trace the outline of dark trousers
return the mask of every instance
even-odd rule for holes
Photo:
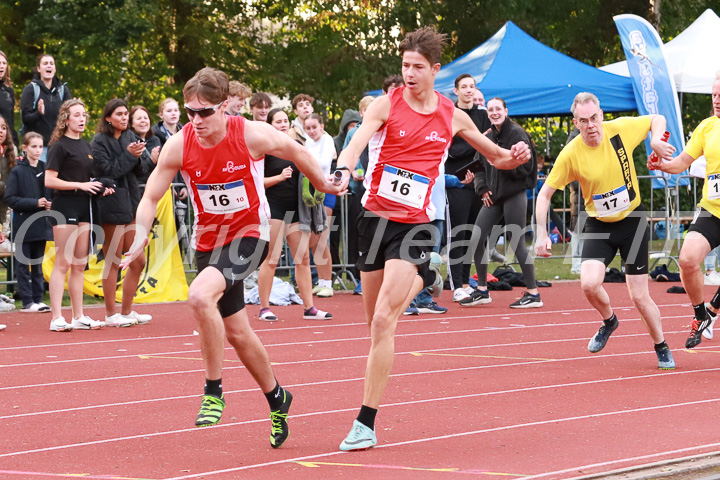
[[[18,294],[22,302],[24,307],[34,303],[41,303],[44,290],[44,282],[42,270],[42,260],[44,256],[46,241],[40,240],[36,241],[24,242],[19,245],[16,244],[16,250],[19,246],[26,263],[29,259],[33,265],[21,262],[16,255],[16,270]]]
[[[473,255],[467,255],[472,230],[482,205],[481,197],[477,196],[472,186],[462,188],[450,188],[446,190],[449,207],[449,224],[446,218],[446,228],[450,229],[451,234],[450,245],[448,251],[448,259],[450,267],[450,276],[453,289],[460,288],[464,284],[468,284]],[[463,226],[467,228],[456,228]]]

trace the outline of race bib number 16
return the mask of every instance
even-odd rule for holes
[[[378,191],[378,195],[401,204],[421,210],[424,206],[429,187],[430,180],[426,177],[413,172],[386,165],[383,171]]]
[[[206,213],[217,214],[223,214],[234,213],[249,208],[249,203],[245,186],[243,180],[233,182],[224,184],[197,184],[196,186],[203,209]]]

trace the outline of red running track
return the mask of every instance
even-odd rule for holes
[[[621,324],[602,353],[589,355],[586,344],[599,326],[599,318],[584,298],[577,281],[542,290],[544,308],[518,311],[507,307],[522,291],[493,292],[493,303],[466,309],[451,303],[450,292],[444,292],[441,303],[451,308],[447,314],[400,318],[393,371],[377,421],[378,446],[370,451],[342,453],[337,450],[360,406],[365,363],[369,344],[360,297],[344,294],[317,303],[336,315],[330,322],[301,320],[301,306],[274,308],[281,321],[271,324],[257,321],[257,306],[249,306],[252,322],[271,355],[277,377],[296,396],[290,414],[291,435],[282,449],[270,449],[268,407],[256,385],[228,346],[223,380],[227,405],[221,425],[202,429],[193,428],[204,377],[193,321],[185,303],[139,307],[155,316],[151,324],[124,329],[106,328],[99,331],[49,332],[49,315],[5,314],[0,317],[9,327],[0,334],[0,464],[0,479],[16,480],[55,478],[133,479],[348,478],[352,479],[565,478],[720,450],[720,434],[715,421],[720,408],[720,340],[704,342],[691,352],[682,350],[691,318],[687,296],[664,293],[668,284],[651,284],[651,293],[661,309],[666,336],[679,368],[673,372],[659,372],[650,340],[622,284],[607,285]],[[89,309],[90,316],[102,317],[102,309]]]

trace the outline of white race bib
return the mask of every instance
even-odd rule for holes
[[[203,209],[206,213],[217,214],[226,214],[238,212],[243,210],[249,208],[249,202],[243,180],[233,182],[224,184],[197,184],[196,186]]]
[[[378,195],[401,204],[418,209],[423,209],[429,187],[430,179],[421,175],[410,171],[400,169],[389,165],[385,165],[382,174],[378,191]]]
[[[628,209],[630,205],[630,201],[628,191],[626,186],[623,186],[609,192],[601,194],[593,195],[593,200],[596,211],[599,217],[609,216]]]
[[[720,198],[720,174],[711,174],[707,176],[707,190],[708,200],[715,200]]]

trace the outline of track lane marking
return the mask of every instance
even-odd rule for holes
[[[634,380],[652,379],[669,376],[720,371],[720,367],[715,368],[681,371],[662,371],[657,373],[627,377],[618,377],[607,379],[594,379],[586,381],[528,387],[495,391],[407,401],[383,404],[384,409],[394,407],[405,408],[409,405],[434,403],[482,397],[487,397],[552,389],[573,387]],[[141,434],[49,447],[0,454],[0,458],[79,447],[168,435],[179,433],[202,432],[206,430],[195,427]],[[354,406],[349,408],[328,410],[301,414],[293,414],[292,419],[348,412],[356,412],[358,407]],[[268,422],[269,418],[265,418],[220,424],[212,427],[214,429],[222,429],[242,425]],[[682,406],[720,401],[720,398],[681,403],[676,405]],[[360,378],[319,382],[329,384],[353,381],[363,381],[364,377]],[[318,384],[314,382],[310,384],[287,385],[288,388]],[[604,414],[590,414],[582,417],[602,416]],[[491,431],[510,428],[511,427],[497,427]],[[256,388],[243,390],[247,392],[256,392]],[[616,413],[626,413],[634,410],[623,410]],[[466,434],[459,434],[442,437],[461,436]],[[401,445],[409,442],[400,442],[392,445]],[[539,422],[542,423],[551,423],[557,420]],[[651,409],[656,407],[641,407],[647,409]],[[160,402],[166,399],[155,399]],[[302,460],[306,458],[295,459]]]
[[[598,325],[597,320],[587,322],[580,322],[523,326],[493,327],[484,326],[472,329],[456,330],[450,330],[396,334],[395,338],[406,338],[436,335],[445,335],[477,333],[523,329],[576,326],[593,324]],[[33,362],[0,365],[0,369],[5,368],[74,363],[89,361],[114,360],[132,358],[139,356],[174,355],[201,352],[198,349],[164,352],[138,353],[108,356],[79,358],[74,359]],[[266,348],[336,343],[343,342],[366,341],[371,338],[366,335],[339,339],[313,340],[268,344],[265,344]],[[646,335],[646,333],[636,334],[616,335],[612,338],[619,338]],[[678,316],[666,316],[665,319],[686,318],[687,314]],[[641,322],[639,318],[625,319],[622,322]],[[666,332],[666,334],[673,333],[687,332],[687,330]],[[224,351],[234,351],[233,347],[224,347]],[[534,343],[546,343],[554,340],[547,340]]]
[[[70,346],[80,346],[84,347],[89,345],[133,341],[156,340],[179,338],[192,338],[196,335],[188,334],[150,337],[130,338],[122,338],[103,340],[98,340],[68,343],[45,344],[41,345],[32,344],[8,347],[0,347],[0,351],[20,350],[38,348],[46,348]],[[415,324],[423,322],[430,322],[440,320],[450,320],[454,319],[458,320],[471,319],[490,319],[507,315],[507,313],[500,313],[496,314],[469,315],[455,316],[440,316],[432,317],[424,316],[421,318],[404,320],[400,318],[397,324],[411,323]],[[359,322],[339,324],[330,324],[302,326],[281,328],[272,328],[254,329],[255,333],[266,332],[281,332],[299,330],[305,330],[317,328],[329,328],[362,326],[367,327],[367,322]],[[580,309],[547,311],[520,311],[511,313],[514,316],[531,315],[552,314],[570,312],[595,312],[595,308],[584,308]],[[689,307],[689,303],[682,304],[670,304],[656,305],[660,308],[671,307]],[[618,309],[623,308],[635,308],[633,307],[614,307]],[[692,315],[688,314],[683,317],[689,317]]]

